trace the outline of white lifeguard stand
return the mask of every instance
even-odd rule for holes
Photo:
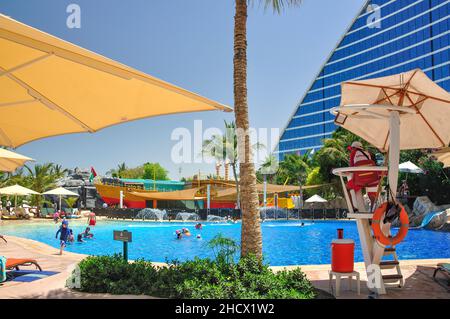
[[[347,191],[346,182],[355,172],[366,172],[370,171],[384,173],[388,171],[387,167],[361,166],[357,167],[349,167],[334,169],[332,173],[340,177],[349,212],[346,217],[356,219],[360,243],[362,249],[367,275],[373,286],[369,284],[369,289],[379,294],[386,294],[385,283],[397,283],[399,287],[402,287],[404,282],[396,252],[394,247],[386,247],[375,240],[372,233],[370,222],[373,216],[373,211],[367,210],[367,206],[364,200],[362,191],[355,192],[354,190]],[[382,275],[382,269],[391,269],[395,268],[397,274]],[[385,234],[389,234],[390,230],[390,224],[383,224],[382,229]],[[393,255],[395,260],[383,261],[383,256]],[[354,210],[354,205],[357,211]]]
[[[450,142],[450,128],[448,124],[450,117],[450,94],[434,82],[419,68],[405,73],[367,80],[342,82],[341,87],[341,106],[331,109],[331,113],[335,116],[335,123],[359,136],[386,154],[388,167],[361,166],[334,169],[333,173],[340,177],[349,211],[348,217],[356,219],[361,246],[368,277],[369,289],[380,294],[386,294],[386,283],[394,283],[402,287],[403,279],[396,254],[395,247],[387,247],[378,242],[372,235],[372,230],[370,224],[376,204],[367,210],[361,191],[347,191],[346,182],[353,173],[363,171],[373,171],[387,173],[389,189],[387,193],[395,199],[397,190],[400,150],[446,147]],[[385,236],[389,236],[391,224],[382,224],[381,229]],[[396,269],[396,274],[382,275],[381,270],[391,268]],[[393,255],[395,260],[387,261],[381,260],[386,255]],[[380,204],[380,195],[376,202]]]

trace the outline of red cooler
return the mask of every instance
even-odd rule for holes
[[[331,244],[332,252],[332,271],[337,272],[344,273],[348,273],[353,272],[354,268],[354,241],[350,239],[334,239]]]

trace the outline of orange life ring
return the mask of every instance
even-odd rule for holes
[[[386,202],[379,207],[375,210],[373,215],[372,222],[372,227],[375,238],[378,242],[384,245],[395,245],[401,242],[406,236],[408,231],[409,225],[409,220],[408,215],[404,207],[399,204],[401,208],[400,216],[399,217],[401,225],[397,234],[395,237],[388,237],[382,232],[381,227],[382,218],[386,212],[387,207],[388,203]]]

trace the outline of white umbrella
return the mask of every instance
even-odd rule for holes
[[[22,166],[28,161],[34,161],[33,159],[17,153],[10,151],[9,150],[0,148],[0,171],[5,172],[11,172],[15,171],[18,167]]]
[[[316,194],[317,195],[314,195],[306,200],[305,202],[310,203],[321,203],[328,202],[327,200]]]
[[[316,194],[309,198],[304,202],[308,203],[323,203],[327,202],[327,200]],[[313,207],[313,220],[314,218],[314,205]]]
[[[361,137],[382,151],[389,152],[389,184],[394,198],[396,194],[399,160],[399,151],[409,149],[438,148],[447,146],[450,142],[450,126],[448,122],[450,118],[450,94],[444,89],[427,77],[423,71],[417,69],[408,72],[379,78],[359,81],[342,82],[341,106],[332,109],[331,112],[336,115],[335,123]]]
[[[58,188],[44,192],[43,195],[58,195],[59,197],[59,209],[61,209],[61,202],[62,196],[74,196],[78,197],[80,195],[66,189],[62,187],[58,187]]]
[[[425,172],[419,167],[410,161],[406,161],[408,162],[401,163],[399,166],[399,171],[407,173],[420,174]]]
[[[15,197],[15,207],[17,204],[17,196],[37,195],[41,194],[32,190],[16,184],[16,185],[0,188],[0,194],[7,195],[14,195]]]

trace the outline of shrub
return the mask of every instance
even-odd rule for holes
[[[291,271],[282,271],[275,273],[262,260],[250,255],[242,258],[236,263],[230,256],[237,244],[221,238],[215,261],[208,258],[203,259],[197,258],[183,262],[174,261],[167,267],[156,267],[142,259],[131,263],[126,262],[120,255],[88,257],[80,262],[81,290],[87,292],[121,294],[143,294],[168,298],[239,299],[287,298],[292,299],[310,299],[316,296],[315,290],[302,271],[298,269]]]

